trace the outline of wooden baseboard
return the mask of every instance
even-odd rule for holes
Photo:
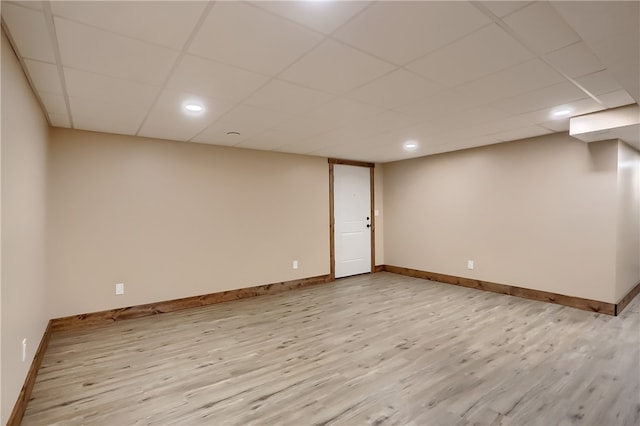
[[[616,315],[619,315],[626,307],[640,292],[640,281],[616,304]]]
[[[570,296],[549,292],[490,282],[455,276],[389,265],[384,265],[384,270],[388,272],[450,284],[508,295],[539,301],[557,304],[571,307],[587,311],[596,312],[611,315],[617,315],[616,304]]]
[[[385,271],[385,266],[383,265],[376,265],[375,267],[374,265],[373,272],[376,273],[377,273]]]
[[[313,277],[252,287],[202,295],[122,308],[102,311],[52,319],[52,328],[54,332],[88,326],[108,324],[122,320],[135,318],[192,308],[251,297],[276,293],[317,284],[331,282],[329,274]]]
[[[47,347],[49,342],[52,331],[52,321],[49,321],[29,369],[24,383],[7,423],[7,426],[18,426],[21,424],[28,402],[31,397],[33,387]]]

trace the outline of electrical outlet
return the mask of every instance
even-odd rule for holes
[[[472,260],[468,260],[467,265],[467,269],[469,270],[473,270],[474,268],[474,261]]]
[[[124,283],[117,283],[115,286],[115,294],[118,295],[123,295],[124,293]]]
[[[22,362],[25,362],[26,360],[27,338],[23,338],[22,343]]]
[[[297,260],[293,260],[293,266],[292,264],[293,269],[298,269],[298,262]]]

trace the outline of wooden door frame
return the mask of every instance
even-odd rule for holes
[[[375,272],[375,224],[374,205],[375,201],[374,194],[374,173],[375,165],[374,163],[328,158],[329,168],[329,204],[330,226],[330,280],[335,282],[335,235],[334,192],[334,164],[369,168],[370,172],[370,207],[371,229],[371,273]]]

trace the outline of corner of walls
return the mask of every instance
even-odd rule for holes
[[[640,280],[640,151],[622,141],[618,141],[617,176],[617,215],[616,219],[617,229],[616,268],[616,301],[620,300],[627,295]]]
[[[383,164],[376,164],[374,170],[374,190],[375,188],[374,197],[374,212],[378,213],[378,216],[375,216],[375,266],[384,265],[384,220],[385,216],[384,205],[384,193],[383,189],[384,185],[384,179]]]
[[[0,305],[1,325],[0,386],[2,390],[0,407],[2,424],[6,423],[15,404],[48,323],[45,292],[47,276],[46,271],[46,189],[48,124],[8,40],[2,30],[1,51],[2,106],[0,174],[1,198],[1,267],[1,300]],[[23,362],[22,355],[23,339],[26,339],[26,355]]]

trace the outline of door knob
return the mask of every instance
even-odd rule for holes
[[[366,225],[368,229],[369,228],[372,226],[369,224]]]
[[[366,220],[370,220],[370,216],[369,218],[367,215]]]

